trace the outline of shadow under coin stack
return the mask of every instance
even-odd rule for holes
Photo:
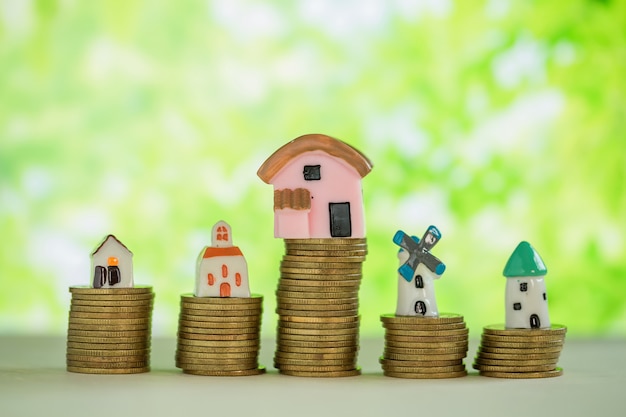
[[[254,294],[249,298],[223,297],[196,297],[192,294],[183,294],[181,298],[181,307],[179,319],[177,352],[176,353],[176,366],[188,374],[210,376],[238,376],[257,375],[265,372],[265,368],[258,365],[258,357],[260,346],[260,332],[263,296]]]
[[[138,286],[131,288],[92,288],[72,285],[69,289],[72,295],[69,319],[67,345],[67,368],[69,372],[96,374],[127,374],[147,372],[150,370],[150,351],[151,319],[154,295],[150,286]]]
[[[385,329],[385,347],[384,354],[380,359],[385,376],[410,379],[432,379],[453,378],[466,376],[467,372],[463,361],[466,356],[468,347],[468,331],[462,315],[443,313],[436,317],[382,315],[381,320]]]
[[[472,368],[479,370],[481,376],[515,379],[556,377],[562,375],[562,369],[556,366],[562,350],[567,329],[565,326],[553,324],[550,328],[528,329],[507,328],[503,325],[492,325],[484,327],[480,345]]]
[[[359,375],[360,371],[356,364],[359,344],[358,292],[362,276],[362,265],[367,253],[366,238],[319,238],[315,239],[285,239],[286,253],[281,263],[281,274],[277,290],[277,313],[279,317],[277,332],[277,345],[273,364],[282,374],[307,377],[339,377]]]

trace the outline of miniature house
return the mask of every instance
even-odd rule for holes
[[[507,280],[505,302],[506,328],[547,328],[551,327],[548,310],[545,281],[544,280],[547,270],[540,256],[528,242],[523,241],[517,247],[509,259],[504,269],[503,273]]]
[[[372,169],[372,163],[360,152],[343,142],[328,136],[317,134],[310,134],[299,137],[280,148],[263,163],[257,173],[262,180],[274,186],[274,237],[285,238],[320,238],[343,237],[361,238],[365,236],[364,214],[361,181]]]
[[[427,230],[421,240],[415,236],[410,236],[399,230],[392,240],[401,247],[398,253],[399,264],[398,273],[398,292],[396,316],[414,316],[435,317],[439,316],[435,295],[434,280],[439,279],[445,270],[445,265],[428,251],[441,239],[441,234],[437,228],[431,225]]]
[[[92,287],[96,288],[108,288],[133,287],[132,252],[113,235],[108,235],[97,247],[91,254],[91,269],[93,273]]]
[[[225,221],[219,221],[212,228],[212,245],[204,248],[200,253],[197,263],[195,297],[250,297],[247,263],[240,249],[232,244],[232,237],[231,228]]]

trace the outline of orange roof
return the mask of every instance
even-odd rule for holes
[[[373,164],[367,157],[357,150],[349,145],[337,139],[321,134],[307,134],[299,137],[284,145],[272,154],[262,165],[257,172],[257,175],[265,182],[269,184],[272,179],[286,164],[294,158],[305,152],[320,150],[332,156],[342,159],[350,165],[355,168],[362,178],[371,171]]]
[[[208,258],[222,256],[244,256],[238,246],[232,246],[230,247],[207,247],[203,254],[202,258]]]
[[[96,254],[109,239],[110,237],[114,240],[125,249],[132,255],[132,252],[120,241],[113,235],[109,233],[103,240],[92,252],[91,254],[92,256]]]

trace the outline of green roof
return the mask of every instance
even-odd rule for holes
[[[547,273],[547,269],[542,259],[533,247],[527,241],[522,241],[516,248],[510,257],[504,269],[503,274],[506,277],[535,276],[542,276]]]

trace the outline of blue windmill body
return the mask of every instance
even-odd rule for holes
[[[393,242],[409,253],[408,259],[398,270],[399,274],[408,282],[412,281],[416,270],[419,264],[423,264],[431,271],[438,275],[442,275],[446,267],[439,259],[429,252],[441,238],[441,234],[435,226],[430,225],[421,240],[415,236],[410,236],[401,230],[397,231],[393,238]]]

